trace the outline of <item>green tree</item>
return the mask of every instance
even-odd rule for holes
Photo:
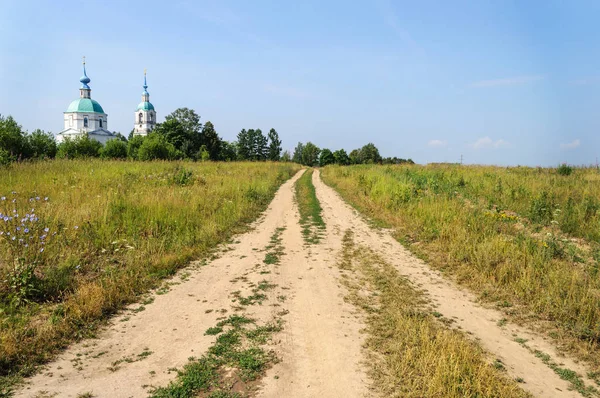
[[[248,133],[251,151],[250,159],[256,161],[265,160],[267,156],[268,140],[264,135],[260,129],[255,129],[257,130],[249,129]]]
[[[223,142],[215,130],[213,124],[209,121],[207,121],[204,126],[202,130],[201,137],[202,146],[204,146],[209,155],[210,159],[215,161],[219,159],[221,150],[222,142]]]
[[[290,162],[292,158],[290,153],[287,149],[286,151],[284,151],[282,155],[280,160],[283,162]]]
[[[361,154],[360,149],[355,149],[351,151],[349,155],[350,164],[361,164],[362,162],[362,158]]]
[[[123,135],[119,132],[113,132],[116,138],[126,143],[128,142],[128,139]]]
[[[317,163],[319,158],[320,150],[318,147],[311,142],[308,142],[304,147],[302,153],[302,164],[308,166],[315,166]]]
[[[344,149],[340,149],[333,152],[334,162],[335,164],[342,165],[346,165],[350,164],[350,159],[345,150]]]
[[[27,137],[30,154],[32,158],[40,159],[44,159],[55,158],[57,151],[57,144],[53,134],[44,132],[44,131],[37,129],[29,135]]]
[[[329,164],[333,164],[335,161],[333,154],[330,149],[323,149],[320,153],[319,160],[319,164],[322,168],[323,167]]]
[[[136,135],[129,139],[127,147],[127,154],[128,158],[135,160],[138,160],[138,152],[145,138],[144,136]]]
[[[251,156],[252,150],[248,132],[243,128],[237,136],[237,160],[249,160]]]
[[[282,148],[281,146],[282,142],[279,137],[275,129],[272,128],[268,134],[268,140],[269,142],[267,159],[273,161],[279,161],[280,159]]]
[[[5,118],[0,115],[0,149],[4,149],[8,153],[11,158],[15,160],[29,158],[29,149],[27,139],[20,125],[10,116]]]
[[[173,120],[177,120],[181,125],[189,136],[197,136],[201,135],[202,125],[200,121],[200,117],[193,109],[185,108],[179,108],[174,111],[170,114],[165,117],[166,121]]]
[[[185,129],[182,123],[178,119],[170,118],[163,123],[157,124],[152,133],[164,137],[165,140],[183,153],[185,157],[194,158],[200,147],[198,137],[196,139],[189,131]]]
[[[234,142],[222,141],[221,144],[220,152],[219,156],[219,160],[226,161],[235,161],[237,158],[237,150],[236,143]]]
[[[128,154],[128,147],[127,143],[117,138],[118,139],[113,139],[106,142],[104,146],[100,151],[100,157],[106,159],[123,159],[127,158]]]
[[[159,160],[173,160],[179,157],[179,154],[174,145],[163,136],[159,134],[150,133],[143,141],[138,151],[138,159],[142,161]]]
[[[298,143],[294,150],[292,158],[292,161],[299,164],[302,164],[302,156],[304,149],[304,144],[300,142],[298,142]]]
[[[380,163],[382,159],[379,152],[378,148],[372,143],[368,143],[362,147],[360,151],[361,156],[361,163]]]
[[[90,138],[87,134],[73,138],[75,139],[67,138],[58,145],[57,158],[71,159],[98,157],[103,144]]]

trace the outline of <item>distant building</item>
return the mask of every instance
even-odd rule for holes
[[[146,79],[146,71],[144,71],[144,84],[143,86],[144,90],[142,94],[142,102],[138,106],[135,112],[134,127],[134,136],[146,136],[153,130],[156,125],[156,113],[153,105],[149,101],[149,94],[147,90],[148,87]]]
[[[104,144],[109,140],[118,138],[108,130],[107,121],[107,115],[99,103],[91,98],[90,78],[86,75],[85,58],[84,56],[83,67],[83,75],[79,81],[83,84],[80,88],[80,99],[73,100],[64,114],[64,130],[57,134],[56,138],[59,143],[67,139],[72,139],[86,134],[91,138]]]

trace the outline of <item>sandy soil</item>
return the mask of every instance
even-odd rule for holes
[[[514,341],[514,334],[529,340],[528,345],[551,355],[569,368],[585,374],[585,369],[566,358],[560,358],[551,345],[532,333],[513,325],[497,326],[502,313],[479,306],[472,295],[460,289],[405,250],[388,232],[372,228],[330,188],[323,184],[317,170],[312,176],[328,228],[319,244],[306,245],[302,238],[298,212],[294,199],[294,184],[301,172],[281,187],[270,206],[251,231],[236,238],[218,258],[205,265],[193,264],[171,281],[170,291],[165,294],[151,294],[154,301],[138,311],[140,304],[131,307],[117,318],[95,339],[75,344],[33,378],[16,395],[20,397],[47,396],[73,397],[89,391],[97,397],[147,397],[148,386],[164,386],[177,375],[168,369],[183,367],[190,356],[201,356],[214,341],[215,336],[205,336],[204,331],[215,324],[224,311],[232,312],[231,292],[248,288],[242,284],[266,279],[278,287],[270,294],[275,297],[285,296],[278,307],[266,304],[249,308],[250,316],[267,322],[277,311],[286,310],[284,329],[275,336],[272,346],[280,361],[267,371],[257,395],[267,397],[370,397],[369,385],[362,353],[361,317],[354,307],[344,302],[345,289],[339,284],[339,270],[336,266],[342,246],[344,230],[353,229],[356,243],[368,246],[429,294],[443,315],[456,321],[455,325],[472,334],[493,357],[501,359],[512,377],[522,377],[527,382],[521,386],[538,397],[579,397],[577,393],[568,390],[568,384],[528,351]],[[277,228],[285,228],[281,234],[284,255],[270,274],[259,274],[265,249]]]

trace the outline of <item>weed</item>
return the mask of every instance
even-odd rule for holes
[[[302,232],[305,242],[309,244],[315,244],[319,242],[321,238],[321,232],[326,227],[321,215],[322,209],[316,196],[316,192],[312,180],[313,170],[309,169],[297,180],[295,185],[296,197],[298,204],[300,216],[300,223],[302,227]]]

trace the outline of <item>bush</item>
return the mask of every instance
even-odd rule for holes
[[[177,158],[178,156],[177,152],[174,146],[170,143],[162,136],[155,134],[149,134],[143,141],[138,151],[138,160],[144,161],[157,160],[172,160]]]
[[[57,157],[71,159],[95,157],[99,157],[102,146],[100,142],[90,139],[86,134],[73,139],[67,138],[65,141],[58,145]]]
[[[573,168],[565,163],[563,163],[557,168],[557,172],[559,175],[568,176],[572,174],[573,170]]]
[[[13,160],[13,159],[8,151],[2,148],[0,148],[0,166],[6,166],[10,164]]]
[[[144,141],[145,137],[143,136],[136,135],[131,138],[128,142],[127,149],[127,155],[130,159],[137,160],[138,160],[138,153],[139,149]]]
[[[41,159],[54,158],[57,152],[57,145],[56,141],[54,137],[51,133],[47,133],[42,130],[37,129],[31,134],[27,137],[29,148],[31,158]]]
[[[128,154],[128,148],[127,144],[123,141],[119,139],[108,140],[105,145],[100,151],[100,157],[107,159],[123,159],[127,158]]]

